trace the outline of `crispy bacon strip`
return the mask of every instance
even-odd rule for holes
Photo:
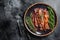
[[[50,29],[48,23],[48,21],[49,17],[48,12],[45,8],[44,10],[41,8],[37,8],[35,9],[34,10],[34,11],[32,15],[32,18],[34,26],[37,28],[39,27],[41,31],[42,30]]]

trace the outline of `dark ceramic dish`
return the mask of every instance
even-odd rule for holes
[[[57,16],[56,16],[56,13],[55,10],[51,6],[43,3],[36,3],[30,6],[30,7],[29,6],[24,15],[24,23],[26,28],[30,33],[32,33],[33,35],[35,35],[35,36],[46,36],[52,33],[55,30],[56,27],[56,24],[57,24]],[[53,29],[50,29],[45,31],[39,31],[39,32],[38,31],[34,32],[29,28],[29,25],[26,23],[26,17],[30,17],[31,12],[36,8],[42,8],[42,9],[46,9],[49,10],[47,7],[50,7],[52,10],[54,14],[53,16],[54,16],[54,20],[53,21],[54,21],[54,26],[53,26]],[[51,13],[52,14],[52,13]],[[52,22],[53,23],[53,22]],[[52,25],[53,25],[53,24]]]

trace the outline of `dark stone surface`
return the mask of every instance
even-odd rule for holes
[[[60,15],[60,3],[59,5],[60,1],[60,0],[32,0],[34,1],[30,0],[1,0],[0,3],[0,40],[60,40],[60,24],[59,26],[60,22],[60,17],[59,19]],[[57,27],[54,32],[50,35],[45,37],[37,37],[33,35],[26,30],[24,26],[23,20],[23,16],[26,9],[32,4],[36,3],[37,2],[43,2],[52,6],[55,10],[58,17],[58,22]]]

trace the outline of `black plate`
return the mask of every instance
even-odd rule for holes
[[[34,35],[39,36],[46,36],[52,33],[56,27],[57,21],[57,17],[54,9],[49,5],[42,3],[36,3],[32,5],[26,10],[26,11],[24,15],[24,23],[27,30]],[[35,8],[40,8],[50,10],[46,7],[50,7],[52,10],[54,14],[53,17],[54,15],[54,20],[55,24],[54,22],[54,27],[55,28],[44,31],[41,31],[37,32],[39,31],[34,32],[30,29],[28,24],[26,22],[26,17],[30,17],[31,12],[33,12]],[[52,21],[52,23],[53,23],[53,22]]]

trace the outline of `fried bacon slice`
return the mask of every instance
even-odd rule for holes
[[[39,30],[43,30],[50,29],[48,22],[49,16],[48,11],[45,9],[39,8],[35,8],[33,13],[32,16],[32,20],[35,27],[41,29]]]

